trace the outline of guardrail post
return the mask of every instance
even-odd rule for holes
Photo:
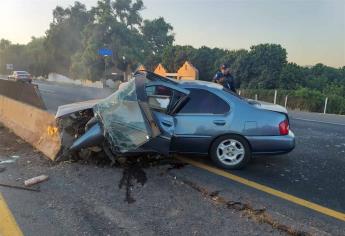
[[[326,114],[327,106],[328,101],[328,97],[326,97],[324,107],[324,114]]]
[[[255,95],[255,99],[257,102],[258,98],[258,95],[256,93]]]
[[[287,107],[288,95],[286,95],[285,98],[285,109]]]
[[[277,90],[275,90],[274,97],[274,104],[276,104],[277,96]]]

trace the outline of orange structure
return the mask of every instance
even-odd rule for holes
[[[136,70],[137,71],[141,71],[146,70],[146,69],[141,63]]]
[[[197,80],[198,78],[198,71],[190,62],[186,61],[183,65],[182,68],[181,66],[177,72],[178,73],[172,73],[168,72],[162,64],[160,64],[155,68],[154,73],[155,73],[162,76],[172,78],[179,80]]]
[[[162,76],[167,77],[168,75],[167,76],[168,72],[167,71],[162,64],[157,64],[159,65],[155,68],[154,73],[155,73]]]
[[[177,79],[180,80],[197,80],[198,78],[198,74],[199,74],[197,69],[188,61],[187,61],[183,64],[182,68],[181,66],[177,72]]]

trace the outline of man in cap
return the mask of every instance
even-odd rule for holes
[[[226,64],[222,64],[219,72],[217,72],[212,81],[216,83],[218,83],[222,85],[226,88],[236,93],[234,77],[231,75],[229,66]]]

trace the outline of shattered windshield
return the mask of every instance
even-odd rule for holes
[[[97,117],[101,120],[108,140],[112,146],[116,147],[116,151],[123,153],[129,151],[134,150],[143,144],[148,141],[150,132],[146,125],[146,121],[145,121],[139,105],[135,82],[135,79],[123,84],[114,94],[103,100],[94,107],[94,111]]]

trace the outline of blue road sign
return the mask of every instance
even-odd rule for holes
[[[98,54],[102,56],[111,56],[112,54],[112,50],[105,48],[101,48],[98,50]]]

